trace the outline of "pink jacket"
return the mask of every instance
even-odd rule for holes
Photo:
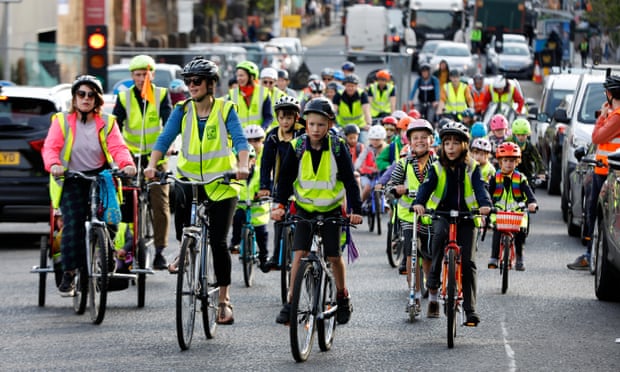
[[[57,119],[55,117],[52,122],[42,150],[42,155],[46,172],[50,172],[51,167],[56,164],[61,165],[60,153],[64,145],[65,141],[62,131]],[[127,148],[122,137],[119,127],[115,124],[107,137],[107,146],[109,151],[117,166],[121,169],[134,164],[131,154]],[[71,131],[75,135],[76,124],[77,120],[77,113],[75,112],[67,115]],[[95,120],[99,132],[103,129],[106,123],[100,115],[96,115]]]

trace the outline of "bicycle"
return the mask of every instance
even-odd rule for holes
[[[330,263],[323,256],[322,249],[323,245],[321,227],[328,223],[334,223],[351,226],[347,218],[341,217],[325,217],[320,215],[313,219],[306,219],[296,216],[292,216],[291,220],[297,223],[301,222],[311,224],[313,228],[313,234],[312,243],[309,255],[302,260],[293,285],[290,320],[290,334],[291,348],[294,359],[298,362],[306,361],[312,349],[315,331],[318,335],[318,343],[321,351],[329,351],[333,343],[336,325],[336,313],[338,309],[335,279],[331,271]]]
[[[406,310],[409,315],[409,321],[414,322],[416,318],[420,313],[419,304],[421,302],[421,298],[416,298],[415,288],[416,286],[416,273],[419,268],[417,266],[417,219],[418,219],[417,215],[414,210],[413,215],[413,220],[411,246],[411,269],[409,273],[409,299]]]
[[[374,231],[374,227],[376,226],[377,235],[381,235],[381,215],[384,209],[385,204],[384,201],[384,190],[375,190],[374,187],[378,179],[378,175],[375,175],[370,185],[371,189],[370,196],[368,204],[368,214],[367,218],[370,233]]]
[[[398,200],[394,199],[392,202],[392,215],[387,226],[387,241],[386,252],[390,266],[394,268],[398,267],[404,252],[402,244],[401,227],[397,216]]]
[[[259,206],[270,201],[271,197],[263,197],[254,201],[249,198],[249,191],[248,193],[248,199],[242,202],[245,206],[245,221],[241,229],[241,238],[239,258],[242,263],[243,269],[244,282],[246,287],[251,287],[253,283],[254,273],[254,267],[257,262],[258,257],[256,237],[255,229],[252,223],[252,206]]]
[[[292,203],[287,206],[285,217],[285,222],[276,221],[276,224],[280,224],[282,226],[280,236],[278,242],[280,248],[278,258],[278,264],[280,269],[281,281],[280,279],[281,287],[281,296],[282,304],[286,304],[291,281],[290,274],[291,276],[292,260],[292,248],[295,229],[295,225],[291,218],[292,215],[290,210]]]

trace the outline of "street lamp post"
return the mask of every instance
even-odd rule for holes
[[[3,63],[3,79],[11,81],[10,70],[10,61],[9,54],[10,50],[9,45],[9,33],[10,29],[9,22],[9,3],[19,3],[23,0],[0,0],[1,3],[4,3],[3,16],[3,20],[2,41],[1,41],[4,58]]]

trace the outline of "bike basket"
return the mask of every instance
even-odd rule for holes
[[[496,214],[496,229],[500,231],[514,232],[518,232],[520,229],[522,220],[525,213],[519,212],[514,212],[498,211]]]

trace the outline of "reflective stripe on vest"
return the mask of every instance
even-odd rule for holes
[[[393,84],[388,83],[383,91],[379,90],[378,83],[373,83],[369,88],[370,96],[372,96],[372,100],[370,104],[371,116],[375,117],[382,113],[391,113],[390,97],[390,93],[393,88]]]
[[[119,101],[126,111],[126,122],[123,126],[122,136],[125,142],[132,154],[139,155],[150,154],[160,132],[162,127],[160,115],[160,105],[166,95],[166,88],[154,87],[154,94],[156,105],[150,104],[146,105],[145,119],[143,119],[143,108],[140,107],[139,103],[134,94],[135,86],[119,94]]]
[[[337,121],[340,126],[344,126],[350,124],[355,124],[363,128],[366,124],[363,114],[362,106],[361,101],[362,90],[358,89],[358,93],[361,98],[352,103],[351,107],[341,99],[338,108]]]
[[[511,176],[511,188],[509,193],[504,187],[504,174],[499,170],[495,175],[496,186],[492,195],[494,206],[500,210],[509,211],[517,211],[519,208],[519,202],[524,200],[523,194],[520,189],[520,185],[523,178],[522,174],[515,170]]]
[[[455,93],[454,88],[452,83],[447,83],[444,85],[447,95],[445,106],[445,111],[450,112],[455,112],[459,113],[463,111],[468,108],[465,93],[467,85],[461,82],[459,82],[458,90]]]
[[[254,226],[262,226],[268,224],[270,219],[270,202],[266,202],[259,205],[253,205],[251,208],[251,224]],[[260,172],[259,168],[255,166],[253,175],[248,186],[246,180],[240,181],[243,185],[240,190],[239,195],[239,200],[247,200],[249,193],[250,199],[259,191],[260,185],[259,181],[260,179]],[[245,210],[247,205],[240,203],[236,205],[240,209]]]
[[[397,214],[398,218],[406,222],[413,223],[413,213],[409,210],[414,200],[406,194],[404,194],[398,199],[398,203]],[[404,159],[399,160],[406,170],[404,183],[409,191],[417,191],[420,185],[420,183],[415,173],[413,166],[408,164],[407,158],[402,158]]]
[[[304,151],[299,161],[298,176],[293,185],[296,202],[301,208],[309,212],[326,212],[337,208],[341,203],[345,196],[344,184],[337,177],[337,163],[332,148],[332,140],[330,135],[328,138],[328,148],[322,152],[319,166],[316,173],[314,171],[311,154],[309,150]]]
[[[606,166],[602,167],[595,166],[594,170],[595,174],[606,176],[608,173],[608,155],[609,155],[619,149],[620,149],[620,137],[616,137],[610,142],[598,145],[596,150],[595,159],[602,162]],[[620,108],[615,110],[610,114],[606,120],[608,120],[614,115],[620,115]]]
[[[445,196],[445,193],[447,189],[446,185],[447,179],[447,173],[446,171],[439,161],[434,161],[433,166],[438,178],[438,182],[429,199],[426,205],[426,209],[436,209]],[[475,167],[478,164],[472,159],[466,167],[466,175],[464,178],[464,196],[466,204],[469,210],[473,208],[477,208],[478,204],[475,195],[471,181]]]
[[[257,125],[262,126],[263,122],[262,111],[262,107],[269,94],[270,93],[265,93],[265,89],[263,86],[257,85],[254,89],[250,102],[249,108],[245,99],[241,94],[239,87],[232,89],[229,94],[231,101],[235,104],[237,113],[242,126],[244,128],[249,125]],[[258,88],[258,94],[255,93]]]
[[[513,102],[514,89],[515,89],[514,85],[511,85],[508,94],[503,94],[500,96],[491,85],[490,89],[492,98],[491,101],[497,103],[497,102],[506,103],[512,104]]]

